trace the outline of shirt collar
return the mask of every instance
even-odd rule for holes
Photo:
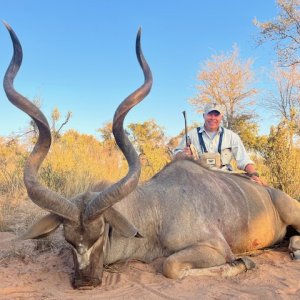
[[[204,127],[204,125],[199,128],[199,133],[201,133],[205,132],[206,134],[206,131]],[[219,135],[222,131],[222,126],[219,126],[217,133],[219,133]]]

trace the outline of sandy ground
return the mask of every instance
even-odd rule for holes
[[[166,279],[161,273],[163,258],[149,264],[132,261],[104,272],[102,286],[91,290],[74,290],[71,285],[73,266],[70,250],[65,247],[45,251],[37,250],[37,242],[33,241],[15,242],[11,240],[15,237],[12,233],[1,232],[0,237],[0,299],[135,299],[300,299],[300,261],[292,261],[285,246],[281,246],[272,250],[268,250],[250,258],[257,264],[255,269],[231,278],[207,277],[189,277],[179,280]]]

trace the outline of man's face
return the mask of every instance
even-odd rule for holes
[[[221,114],[217,111],[211,111],[210,113],[202,115],[204,116],[205,125],[205,129],[209,131],[217,131],[219,127],[222,120],[222,114]]]

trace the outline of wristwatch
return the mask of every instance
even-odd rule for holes
[[[259,177],[259,173],[257,172],[254,172],[246,174],[250,177],[254,176]]]

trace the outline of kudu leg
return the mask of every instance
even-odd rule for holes
[[[273,204],[278,212],[281,219],[284,223],[291,226],[300,234],[300,202],[290,197],[278,190],[271,190],[270,194],[272,199]],[[300,236],[294,236],[290,238],[289,248],[288,248],[292,259],[299,260],[300,258]]]
[[[188,275],[197,276],[222,276],[226,277],[233,276],[252,268],[255,266],[253,262],[247,258],[235,259],[231,251],[228,254],[228,249],[214,247],[211,243],[204,242],[206,243],[199,243],[196,245],[191,246],[173,254],[166,259],[163,266],[163,272],[166,277],[174,279],[182,278]]]
[[[292,259],[296,260],[300,260],[300,236],[294,236],[290,238],[290,241],[288,249]]]
[[[292,198],[279,190],[271,189],[273,190],[269,191],[273,204],[275,207],[281,219],[285,224],[290,225],[297,231],[300,233],[300,202]]]

